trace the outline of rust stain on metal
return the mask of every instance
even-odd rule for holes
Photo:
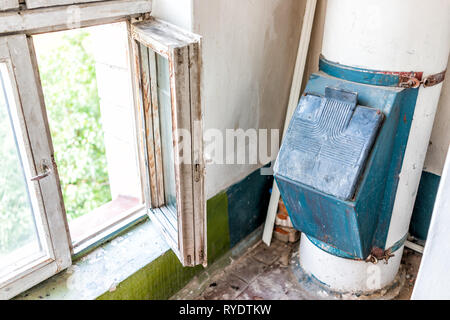
[[[398,82],[399,87],[408,88],[418,88],[422,84],[424,88],[436,85],[442,82],[445,78],[446,69],[442,72],[428,76],[423,79],[423,72],[412,72],[408,73],[402,72],[394,73],[386,72],[389,74],[399,74],[399,84]]]
[[[420,86],[422,77],[422,72],[413,72],[409,73],[399,73],[399,81],[398,85],[399,87],[410,88],[416,88]]]
[[[415,78],[419,80],[419,81],[422,80],[423,74],[423,72],[391,72],[389,74],[395,74],[399,75],[400,82],[402,80],[413,78]]]
[[[395,256],[392,252],[390,248],[386,250],[383,249],[378,247],[373,247],[371,251],[371,254],[367,257],[365,261],[370,262],[377,265],[378,261],[383,260],[385,261],[385,264],[387,264],[390,258]]]
[[[441,82],[445,79],[446,70],[442,71],[442,72],[432,75],[429,76],[424,79],[423,84],[424,87],[428,87],[433,86]]]

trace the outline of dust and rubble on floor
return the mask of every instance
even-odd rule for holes
[[[346,296],[334,296],[322,290],[310,290],[299,284],[299,278],[295,276],[292,267],[298,260],[299,241],[292,242],[273,239],[270,247],[260,241],[253,245],[238,256],[226,256],[213,264],[192,280],[171,299],[208,300],[302,300],[325,299],[346,299]],[[409,300],[411,295],[422,255],[405,247],[402,259],[402,263],[400,271],[403,275],[403,280],[393,295],[368,297],[376,299],[390,299]]]

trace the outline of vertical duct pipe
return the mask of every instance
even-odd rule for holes
[[[444,71],[447,66],[450,44],[450,2],[446,0],[423,1],[419,0],[370,0],[366,1],[352,0],[328,0],[322,48],[322,54],[328,60],[345,65],[374,70],[402,72],[423,72],[423,78]],[[386,249],[390,247],[402,239],[408,231],[409,225],[438,102],[442,84],[442,83],[433,86],[419,89],[415,110],[401,171],[386,242]],[[372,263],[341,258],[323,251],[310,242],[306,236],[302,235],[300,250],[300,266],[336,291],[366,292],[386,286],[393,281],[398,271],[403,248],[398,249],[394,257],[389,260],[388,264],[379,263],[374,270]]]

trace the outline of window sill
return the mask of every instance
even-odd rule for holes
[[[118,222],[127,219],[131,214],[140,210],[145,214],[145,209],[141,210],[145,207],[138,198],[120,195],[111,201],[104,204],[90,212],[69,222],[69,226],[71,238],[75,246],[86,241],[94,235],[103,232]]]
[[[146,221],[137,225],[124,234],[99,247],[77,261],[67,269],[14,298],[20,300],[33,300],[37,299],[58,300],[92,300],[109,291],[114,291],[118,284],[168,251],[169,247],[156,227],[148,218]]]

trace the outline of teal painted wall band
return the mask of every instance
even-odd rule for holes
[[[267,208],[269,204],[270,196],[270,189],[273,183],[273,175],[261,175],[261,169],[258,169],[242,180],[232,186],[226,191],[228,198],[229,243],[231,249],[235,245],[263,223],[267,212]]]

